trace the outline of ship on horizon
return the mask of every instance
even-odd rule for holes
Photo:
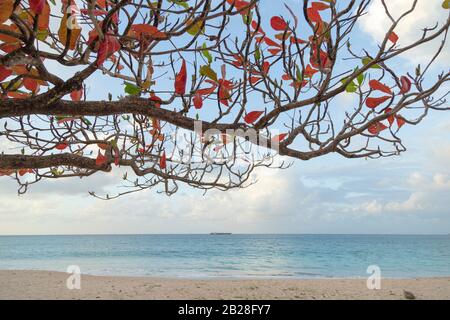
[[[233,233],[223,232],[211,232],[210,235],[230,235]]]

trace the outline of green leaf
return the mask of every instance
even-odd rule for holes
[[[362,62],[364,66],[372,62],[373,60],[373,59],[369,57],[366,57],[362,59]],[[371,68],[376,69],[382,69],[380,65],[376,64],[375,64],[371,66]]]
[[[44,30],[38,30],[37,33],[36,38],[41,41],[44,41],[47,37],[49,33],[50,32],[46,29]]]
[[[124,89],[125,93],[126,93],[130,95],[139,95],[141,92],[141,88],[134,84],[127,82],[125,82],[125,87]]]
[[[204,43],[202,47],[202,55],[207,59],[209,64],[211,64],[213,60],[213,59],[211,55],[207,49],[206,43]]]
[[[363,73],[359,74],[361,75],[358,75],[357,79],[359,86],[361,86],[364,80],[364,78],[365,78]],[[354,71],[357,72],[359,69],[357,66]]]
[[[189,9],[189,5],[185,2],[182,0],[168,0],[168,2],[181,6],[186,9]]]
[[[211,79],[212,80],[217,82],[218,80],[216,72],[208,65],[205,65],[200,68],[200,75],[205,76]]]
[[[187,30],[188,33],[193,36],[197,36],[199,34],[203,34],[205,30],[205,27],[202,28],[203,22],[201,19],[194,24],[191,25]],[[186,23],[190,25],[192,23],[190,22]]]
[[[261,52],[259,48],[260,47],[256,47],[255,49],[255,53],[254,54],[255,60],[260,60],[261,58]]]
[[[303,81],[301,71],[298,65],[296,65],[296,75],[297,81],[301,83]]]
[[[350,82],[346,87],[346,92],[351,93],[353,93],[357,91],[358,87],[358,85],[353,82]],[[345,78],[340,81],[344,84],[345,84],[347,80],[347,78]]]

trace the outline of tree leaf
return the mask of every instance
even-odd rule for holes
[[[127,94],[135,96],[139,95],[141,92],[141,88],[138,86],[129,82],[125,82],[125,86],[124,90]]]
[[[370,80],[369,83],[369,85],[372,90],[376,90],[381,91],[388,94],[392,95],[392,93],[391,89],[387,86],[383,84],[377,80]]]
[[[209,65],[205,65],[200,68],[200,75],[205,76],[212,80],[216,82],[218,81],[217,74]]]
[[[13,11],[14,4],[15,0],[0,0],[0,24],[3,23],[8,20]]]
[[[282,18],[278,16],[273,16],[270,21],[271,26],[274,30],[279,31],[284,31],[288,28],[288,24]]]
[[[244,121],[249,124],[252,124],[265,112],[261,111],[254,111],[250,112],[244,117]]]
[[[379,105],[383,103],[391,98],[391,96],[382,96],[384,97],[372,98],[367,98],[366,101],[366,106],[370,108],[375,108]]]

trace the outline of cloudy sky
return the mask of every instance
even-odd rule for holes
[[[120,198],[112,201],[102,201],[90,197],[86,192],[118,185],[119,173],[102,174],[83,180],[61,180],[42,183],[34,187],[25,195],[17,196],[17,186],[8,178],[0,177],[0,234],[62,234],[107,233],[205,233],[215,231],[224,231],[236,233],[450,233],[450,113],[435,113],[418,126],[406,127],[402,133],[408,151],[397,158],[374,160],[349,160],[333,155],[305,162],[295,160],[293,167],[287,170],[263,170],[255,173],[259,182],[247,189],[227,192],[213,191],[206,194],[184,188],[171,197],[147,191]],[[440,6],[440,1],[419,0],[418,10],[398,28],[401,44],[417,38],[419,28],[445,17],[445,13]],[[374,1],[367,15],[358,26],[360,41],[375,46],[384,35],[383,27],[388,25],[379,1]],[[404,70],[413,70],[415,64],[433,52],[433,45],[428,45],[410,54],[402,61]],[[410,0],[388,0],[389,6],[396,12],[400,12],[410,4]],[[438,61],[436,68],[448,69],[449,49]],[[274,9],[263,4],[263,14]],[[1,144],[0,150],[7,152],[9,145]],[[296,5],[299,1],[289,0],[290,5]]]

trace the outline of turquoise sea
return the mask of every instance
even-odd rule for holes
[[[0,236],[0,269],[28,269],[65,271],[69,265],[78,265],[84,274],[197,278],[224,277],[244,278],[249,277],[284,277],[307,278],[336,277],[367,277],[366,268],[371,265],[379,265],[383,277],[407,278],[414,277],[450,276],[450,236],[441,235],[236,235],[95,235],[51,236]]]

